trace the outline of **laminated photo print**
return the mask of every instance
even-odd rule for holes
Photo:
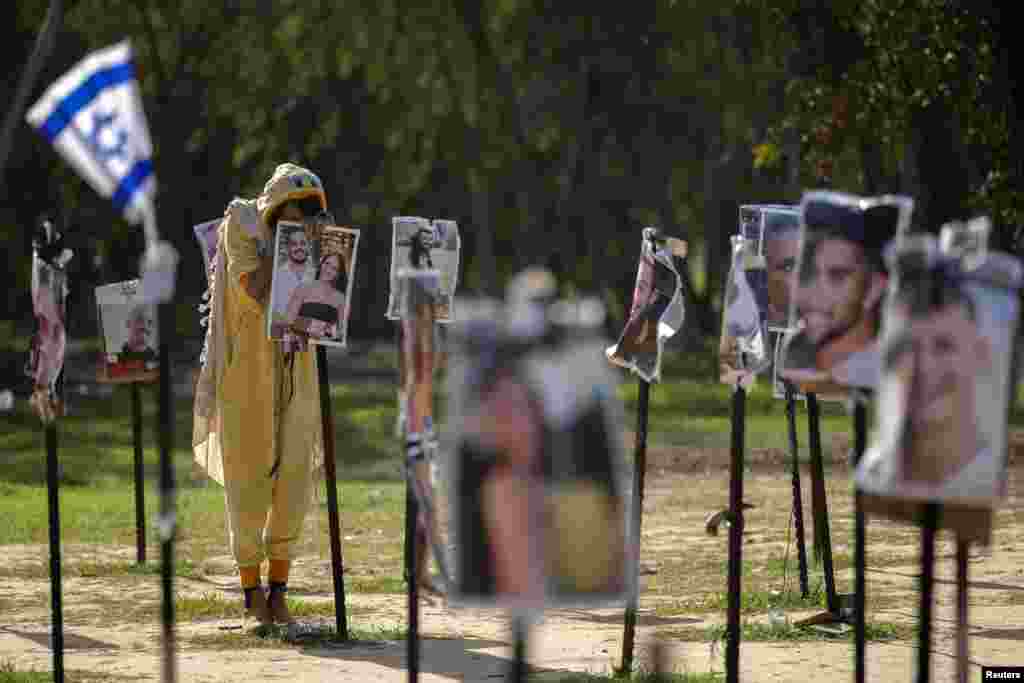
[[[25,371],[32,380],[34,387],[31,403],[44,421],[48,422],[61,412],[58,394],[58,382],[63,369],[67,341],[66,324],[66,300],[68,293],[67,275],[64,268],[71,255],[70,250],[61,248],[59,238],[49,230],[44,237],[40,236],[36,241],[33,259],[31,291],[35,321],[35,331],[30,343],[29,356]]]
[[[686,256],[687,244],[684,240],[663,236],[656,228],[648,227],[642,231],[641,252],[631,306],[625,326],[616,344],[604,350],[610,363],[629,369],[647,382],[660,381],[661,356],[665,342],[681,329],[685,314],[681,280],[676,261]]]
[[[956,251],[943,251],[931,235],[913,235],[890,250],[890,263],[895,279],[886,306],[881,352],[881,379],[872,441],[855,474],[857,484],[866,494],[912,502],[937,502],[948,506],[991,509],[1005,493],[1008,410],[1014,389],[1011,372],[1019,318],[1019,292],[1024,272],[1019,261],[1005,253],[983,251],[977,259]]]
[[[278,225],[275,239],[274,264],[267,318],[269,337],[276,341],[289,342],[297,336],[305,336],[313,344],[343,347],[347,345],[347,332],[360,230],[317,222],[280,221]]]
[[[457,223],[451,220],[437,219],[431,221],[425,218],[400,216],[392,219],[393,233],[389,283],[390,289],[386,317],[391,320],[400,320],[402,315],[403,283],[398,274],[408,268],[437,270],[440,274],[439,290],[435,303],[435,321],[439,323],[450,323],[454,318],[453,303],[459,275],[461,242]]]
[[[99,286],[95,291],[97,310],[103,344],[102,362],[98,374],[100,381],[119,382],[148,381],[159,368],[157,314],[156,305],[142,303],[140,281],[136,279]]]
[[[500,321],[481,319],[461,322],[454,334],[455,350],[449,377],[450,412],[454,417],[448,452],[451,524],[457,551],[451,600],[461,604],[532,608],[548,606],[594,606],[623,601],[635,584],[635,555],[627,535],[625,484],[621,475],[621,420],[615,397],[613,372],[598,356],[605,343],[596,333],[557,335],[527,341],[508,337]]]
[[[900,196],[864,197],[829,191],[806,192],[800,204],[800,251],[789,325],[795,331],[785,344],[780,375],[803,389],[823,393],[852,387],[873,388],[878,384],[880,363],[878,340],[883,299],[888,285],[888,276],[882,251],[895,237],[908,229],[913,205],[911,198]]]
[[[724,291],[723,318],[719,349],[720,382],[727,384],[749,387],[758,373],[768,368],[770,359],[764,322],[764,312],[767,306],[767,285],[761,244],[760,225],[753,236],[748,238],[746,228],[731,237],[731,263]]]

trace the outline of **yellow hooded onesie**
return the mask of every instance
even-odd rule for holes
[[[232,552],[239,567],[258,566],[263,559],[290,560],[311,500],[313,473],[322,461],[322,441],[316,356],[310,351],[284,353],[280,344],[268,339],[264,304],[255,300],[245,291],[244,278],[261,266],[257,240],[273,246],[273,226],[267,225],[276,208],[288,200],[317,197],[326,210],[326,195],[315,173],[288,163],[279,165],[256,200],[232,200],[219,227],[217,253],[210,266],[210,316],[195,397],[193,446],[195,460],[210,476],[224,486]]]

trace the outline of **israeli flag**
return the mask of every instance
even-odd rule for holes
[[[49,140],[57,150],[100,195],[111,200],[114,206],[131,223],[142,222],[152,214],[156,185],[152,160],[152,147],[137,80],[130,41],[125,41],[89,54],[52,85],[28,111],[27,121]]]

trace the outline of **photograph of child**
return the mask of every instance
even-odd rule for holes
[[[275,265],[271,288],[271,314],[268,318],[269,334],[272,339],[283,340],[292,335],[301,335],[314,344],[341,346],[347,345],[347,330],[353,281],[351,275],[354,271],[359,237],[359,230],[327,225],[311,225],[282,221],[278,225],[275,253]]]
[[[440,272],[439,291],[435,301],[435,321],[439,323],[450,323],[454,319],[453,303],[459,275],[461,243],[457,222],[449,220],[437,219],[432,221],[419,217],[400,216],[393,218],[392,248],[390,270],[390,289],[386,317],[391,320],[400,320],[402,316],[403,283],[398,274],[405,268],[420,268],[435,269]]]
[[[622,332],[616,344],[606,349],[605,354],[611,363],[629,369],[648,382],[659,381],[661,355],[665,342],[681,329],[684,317],[684,308],[681,283],[675,260],[685,258],[688,246],[686,240],[661,236],[655,228],[645,228],[642,233],[641,252],[631,306]]]
[[[879,360],[877,339],[883,298],[889,279],[882,258],[883,248],[909,225],[913,202],[908,197],[892,196],[866,198],[835,192],[814,191],[805,194],[800,206],[801,247],[789,326],[797,330],[784,349],[782,377],[803,386],[849,386],[872,387],[878,383]]]
[[[1005,254],[991,253],[967,271],[962,260],[940,253],[931,235],[920,235],[896,252],[894,268],[898,285],[887,304],[882,349],[882,377],[879,390],[876,436],[856,473],[858,483],[865,492],[906,499],[989,507],[1004,493],[1006,419],[1011,388],[1010,369],[1018,315],[1017,291],[1021,278],[1020,263]]]
[[[103,343],[103,362],[98,374],[101,380],[123,382],[152,380],[152,372],[158,369],[158,357],[157,314],[155,305],[140,303],[140,280],[130,280],[96,287],[95,295]]]

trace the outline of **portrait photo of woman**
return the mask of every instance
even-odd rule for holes
[[[319,260],[313,281],[299,286],[295,289],[290,298],[286,313],[289,326],[293,329],[315,339],[334,339],[339,337],[340,327],[339,322],[345,318],[346,293],[348,281],[347,269],[345,261],[340,253],[334,252],[323,255]]]

